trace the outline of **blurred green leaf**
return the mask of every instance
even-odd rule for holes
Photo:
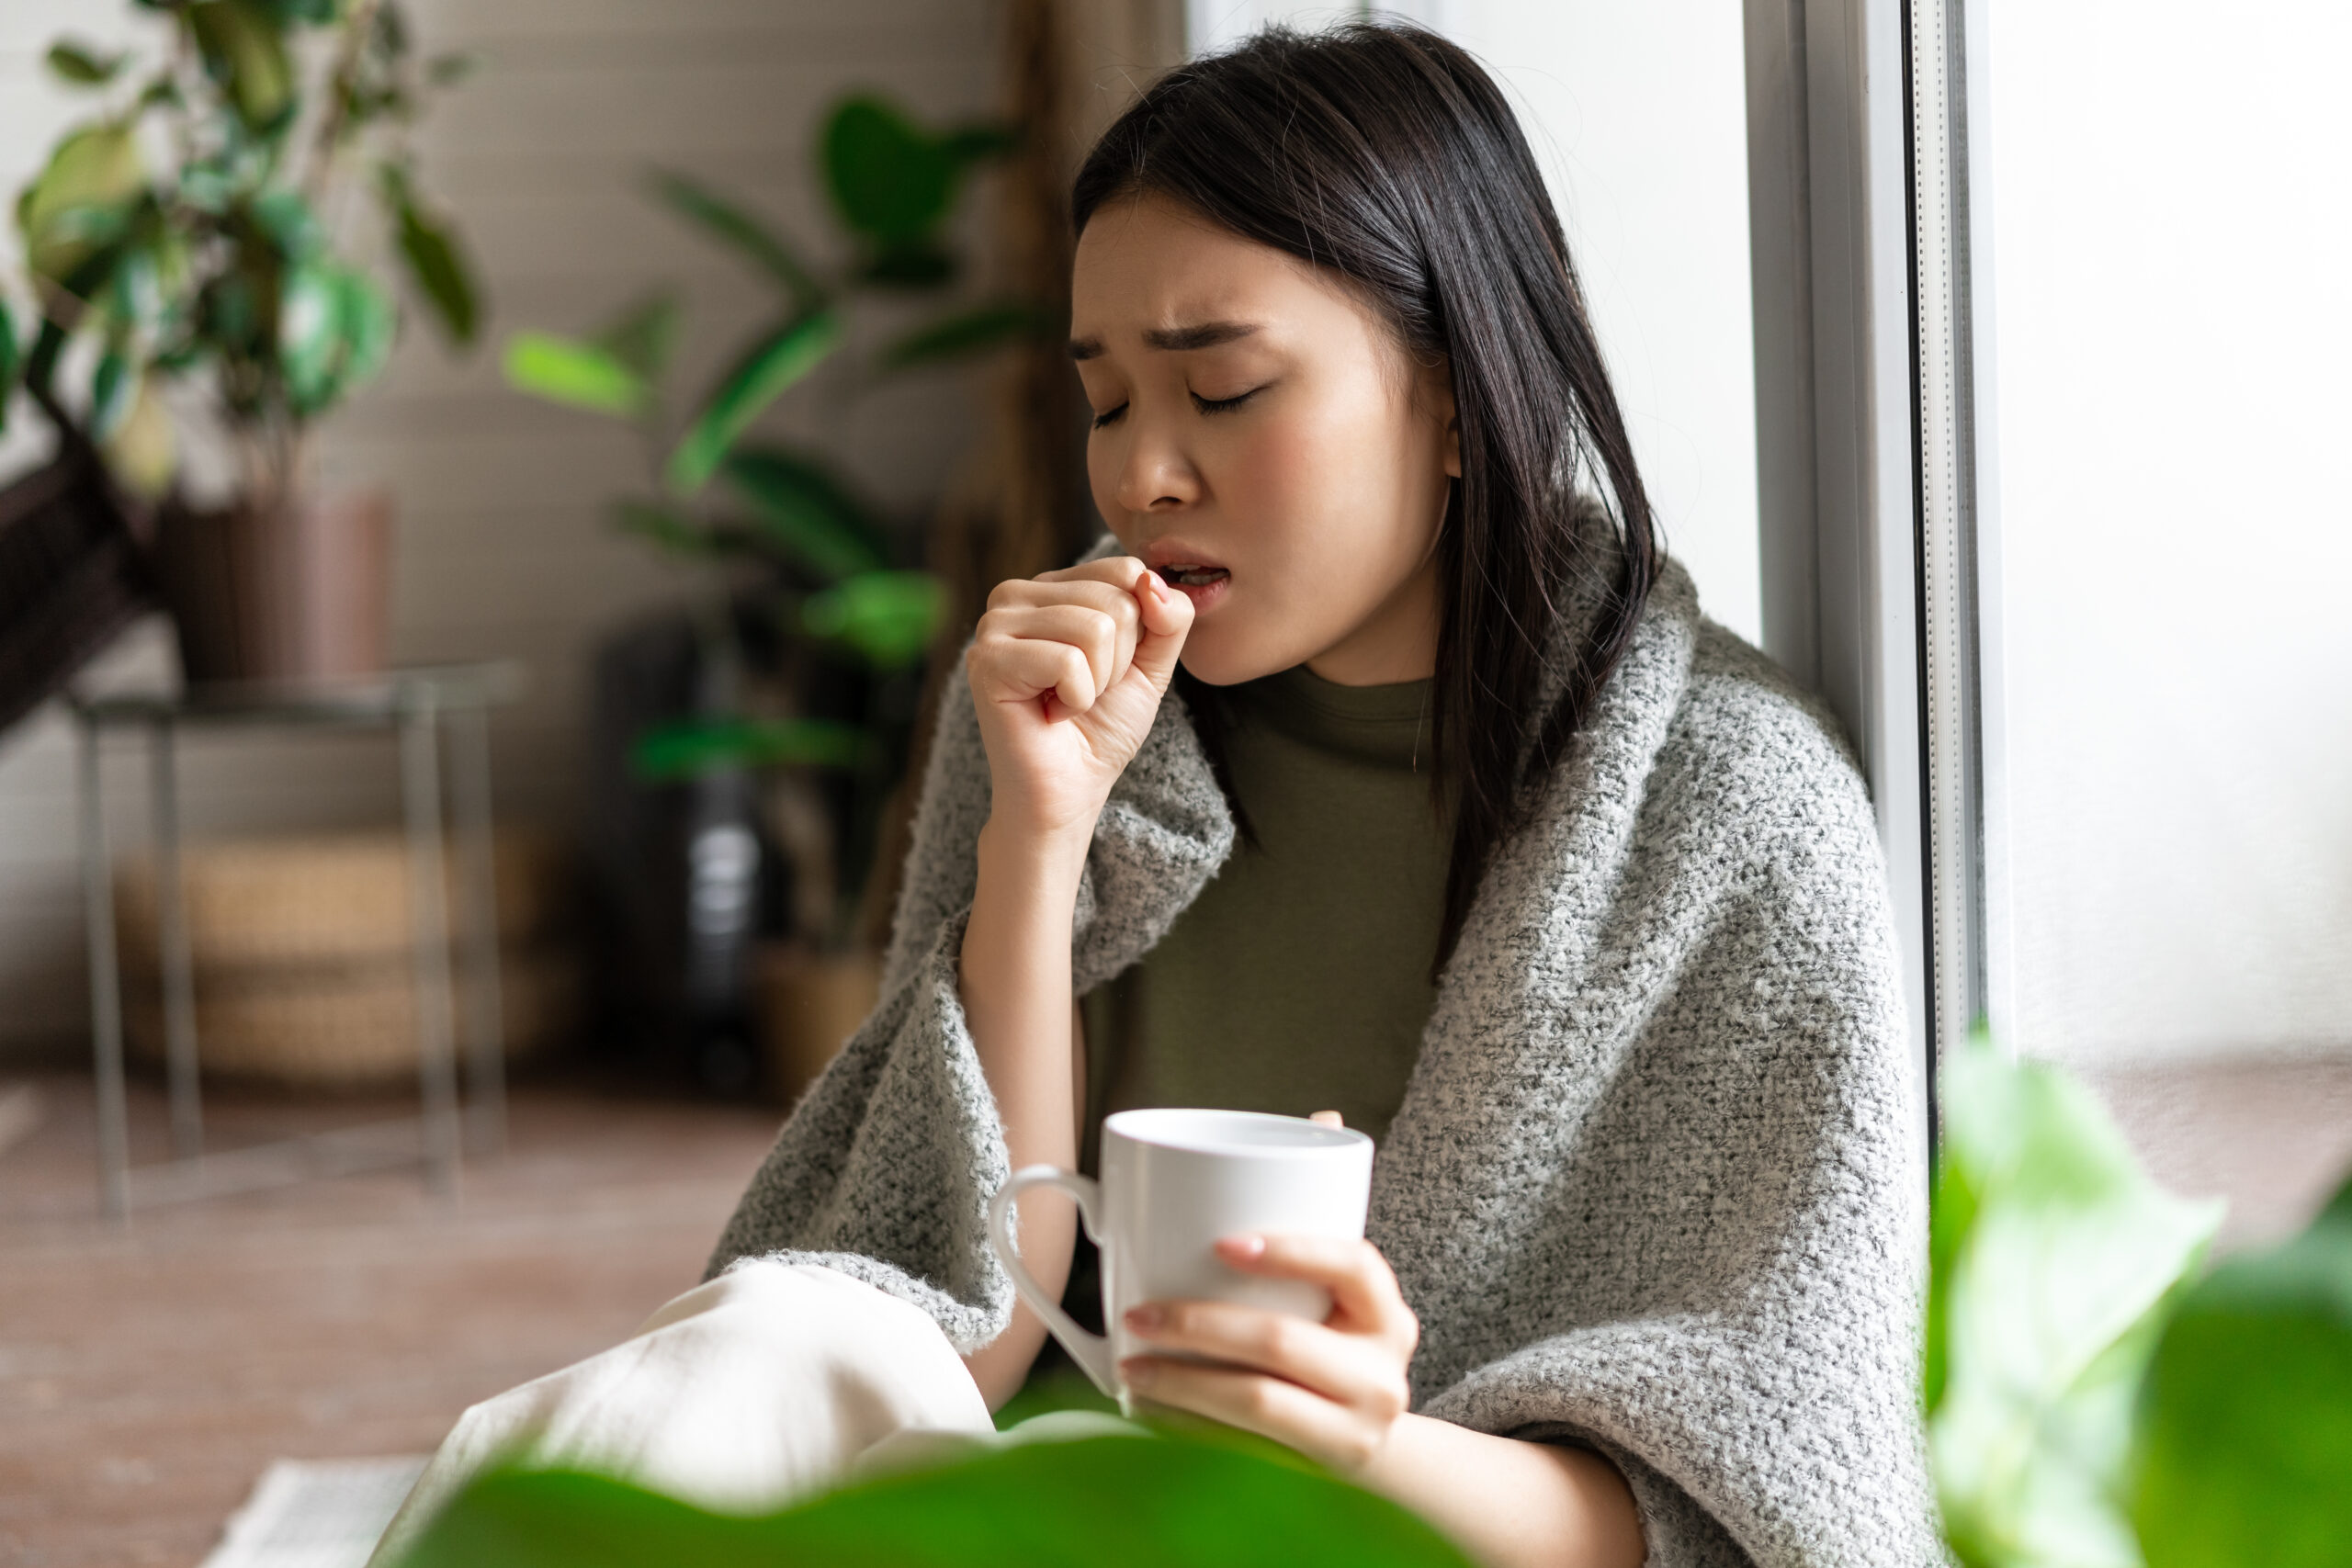
[[[779,235],[738,207],[687,176],[670,171],[655,171],[650,179],[653,191],[673,209],[741,254],[785,286],[797,310],[807,312],[821,304],[825,292],[808,265]]]
[[[802,718],[765,720],[692,720],[656,728],[641,736],[630,752],[633,771],[642,779],[664,781],[691,777],[720,768],[791,764],[850,770],[861,764],[866,757],[867,739],[859,727],[837,721]]]
[[[91,261],[123,237],[147,194],[146,174],[132,125],[103,124],[71,132],[58,143],[48,164],[18,197],[17,218],[31,271],[70,289],[78,282],[88,288],[92,280],[80,276]]]
[[[632,418],[643,412],[650,397],[644,382],[611,353],[594,345],[545,333],[518,331],[508,338],[503,363],[503,378],[516,389],[570,407]]]
[[[103,85],[114,79],[130,58],[127,51],[103,56],[90,47],[69,40],[62,40],[51,45],[45,57],[49,70],[61,80],[77,85]]]
[[[946,602],[944,583],[930,573],[911,571],[872,571],[850,577],[805,602],[802,614],[803,628],[812,635],[845,642],[879,668],[895,669],[913,664],[922,658],[944,616]]]
[[[1020,145],[1022,138],[1019,129],[1012,125],[993,123],[978,123],[952,130],[941,139],[941,147],[951,157],[965,164],[1009,153]]]
[[[888,563],[888,551],[869,514],[820,465],[781,449],[763,448],[733,452],[722,465],[722,475],[737,493],[749,502],[763,535],[818,576],[830,581],[879,569]]]
[[[2267,1568],[2334,1568],[2352,1546],[2352,1185],[2347,1185],[2308,1230],[2279,1247],[2227,1259],[2188,1293],[2163,1333],[2142,1392],[2132,1514],[2149,1568],[2229,1568],[2254,1562]]]
[[[249,208],[255,225],[272,241],[279,254],[290,263],[303,263],[322,253],[326,244],[324,229],[304,195],[293,186],[279,186],[256,195]]]
[[[959,269],[955,254],[927,240],[916,240],[894,245],[870,257],[861,267],[857,276],[865,283],[886,288],[912,290],[933,288],[953,280]]]
[[[693,517],[673,509],[631,498],[621,500],[613,506],[613,519],[624,531],[634,533],[669,549],[689,556],[706,556],[715,553],[722,543]]]
[[[733,443],[775,399],[812,370],[839,344],[841,319],[829,310],[788,321],[763,335],[723,375],[672,453],[666,476],[673,493],[691,494],[706,484]]]
[[[341,19],[344,0],[263,0],[266,9],[282,28],[299,24],[323,25]]]
[[[286,277],[278,311],[277,355],[290,408],[300,417],[316,415],[379,374],[390,355],[396,320],[392,301],[374,281],[362,273],[336,264],[312,263],[291,268]]]
[[[884,349],[878,359],[883,368],[894,370],[969,357],[1014,341],[1039,336],[1058,321],[1056,316],[1024,302],[1006,301],[984,305],[947,316],[912,331]]]
[[[461,346],[472,343],[477,326],[478,294],[470,268],[448,228],[438,222],[418,203],[405,174],[391,164],[384,169],[384,187],[395,211],[398,248],[421,295],[432,307],[447,338]]]
[[[246,129],[258,134],[277,130],[295,107],[295,77],[276,14],[256,0],[198,0],[180,10],[209,75],[220,85]]]
[[[100,355],[92,378],[88,432],[94,439],[102,441],[110,436],[128,407],[130,385],[129,365],[123,354],[110,349]]]
[[[2121,1136],[2090,1092],[2053,1067],[2007,1062],[1982,1038],[1949,1060],[1942,1077],[1943,1136],[1937,1183],[1928,1371],[1930,1450],[1948,1538],[1960,1562],[1974,1568],[2135,1568],[2139,1560],[2120,1507],[2133,1394],[2169,1301],[2195,1268],[2220,1220],[2220,1206],[2174,1199],[2148,1182]]]
[[[851,228],[886,249],[924,237],[948,212],[962,163],[946,146],[911,123],[892,106],[875,96],[846,99],[834,112],[823,133],[821,159],[827,187],[841,216]]]
[[[595,333],[591,341],[650,386],[663,375],[673,353],[682,321],[682,310],[674,292],[664,289],[644,297]]]
[[[21,367],[21,351],[12,312],[7,306],[5,298],[0,298],[0,436],[6,433],[9,411]]]
[[[1430,1526],[1399,1506],[1328,1476],[1223,1445],[1145,1436],[1103,1435],[992,1446],[946,1464],[863,1481],[763,1518],[710,1514],[612,1480],[564,1473],[494,1473],[471,1486],[417,1542],[405,1568],[453,1568],[495,1562],[503,1568],[746,1568],[796,1563],[899,1568],[1290,1568],[1305,1563],[1346,1563],[1351,1568],[1467,1568],[1466,1559]]]
[[[436,55],[424,63],[424,75],[429,85],[437,88],[447,88],[458,85],[480,72],[487,62],[485,57],[478,51],[457,51]]]

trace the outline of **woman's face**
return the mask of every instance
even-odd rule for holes
[[[1075,252],[1071,350],[1094,415],[1088,463],[1093,500],[1123,545],[1189,594],[1197,611],[1182,661],[1200,680],[1226,685],[1306,663],[1325,679],[1358,686],[1430,676],[1442,617],[1435,548],[1450,477],[1460,473],[1450,380],[1442,366],[1417,367],[1381,321],[1346,286],[1286,254],[1239,237],[1167,198],[1149,196],[1104,206],[1087,224]]]

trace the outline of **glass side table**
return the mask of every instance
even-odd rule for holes
[[[455,1196],[463,1146],[492,1153],[504,1140],[503,1056],[493,869],[488,709],[520,694],[519,667],[497,663],[393,671],[381,678],[323,684],[209,686],[193,691],[69,697],[79,736],[81,839],[97,1108],[100,1197],[107,1214],[127,1222],[133,1206],[193,1201],[362,1170],[421,1164],[430,1190]],[[193,966],[180,859],[177,745],[185,731],[241,728],[385,729],[396,736],[411,886],[412,944],[421,1101],[419,1115],[207,1156],[204,1151]],[[109,731],[144,732],[148,739],[156,886],[156,931],[173,1158],[134,1169],[130,1162],[125,1088],[123,1013],[109,853],[101,788],[102,740]],[[443,751],[446,733],[457,832],[458,941],[453,944],[444,842]],[[461,947],[467,981],[463,1037],[469,1091],[461,1116],[457,1062],[459,1045],[452,946]]]

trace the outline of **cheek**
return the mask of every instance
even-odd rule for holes
[[[1292,418],[1268,422],[1234,445],[1227,456],[1219,496],[1247,538],[1252,562],[1272,569],[1265,581],[1270,610],[1302,616],[1329,637],[1365,615],[1412,570],[1426,550],[1433,522],[1403,453],[1397,417],[1384,400],[1369,396],[1352,400],[1325,399]]]

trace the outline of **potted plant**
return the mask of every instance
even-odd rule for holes
[[[384,367],[400,313],[375,258],[388,250],[451,342],[474,336],[479,296],[452,232],[417,186],[408,132],[431,95],[465,73],[462,56],[418,62],[397,0],[132,0],[165,28],[156,59],[61,40],[46,57],[56,76],[101,97],[97,116],[66,131],[15,206],[35,323],[28,334],[0,325],[0,393],[14,378],[61,433],[61,463],[96,451],[118,490],[153,502],[156,575],[177,622],[185,671],[191,681],[313,678],[368,673],[381,668],[389,610],[390,512],[386,495],[319,496],[309,459],[315,422]],[[232,452],[226,501],[202,505],[188,491],[182,422],[201,409]]]
[[[927,128],[885,99],[861,94],[831,107],[819,130],[819,175],[840,228],[825,261],[729,197],[676,172],[655,173],[650,192],[670,210],[745,262],[773,295],[712,382],[681,402],[665,392],[683,307],[667,288],[639,297],[585,336],[519,331],[505,344],[504,374],[519,390],[634,426],[646,457],[644,488],[612,503],[614,523],[661,550],[701,563],[709,577],[692,615],[700,673],[693,709],[635,734],[630,756],[641,784],[691,790],[686,897],[693,909],[685,1006],[698,1074],[714,1088],[741,1088],[752,1077],[745,1033],[765,1033],[771,1085],[788,1099],[862,1017],[873,999],[875,962],[854,941],[855,913],[875,857],[884,803],[906,764],[922,661],[944,618],[945,588],[922,564],[921,518],[889,518],[823,453],[763,433],[762,416],[830,365],[833,397],[854,397],[890,378],[1058,330],[1059,315],[1037,301],[963,291],[963,260],[945,231],[969,173],[1014,144],[1011,132],[990,123]],[[792,942],[751,975],[752,841],[785,847],[794,885]],[[922,320],[869,355],[844,353],[851,320],[863,310],[929,301]],[[765,827],[753,821],[757,778],[770,797]],[[719,909],[739,922],[718,932]]]

